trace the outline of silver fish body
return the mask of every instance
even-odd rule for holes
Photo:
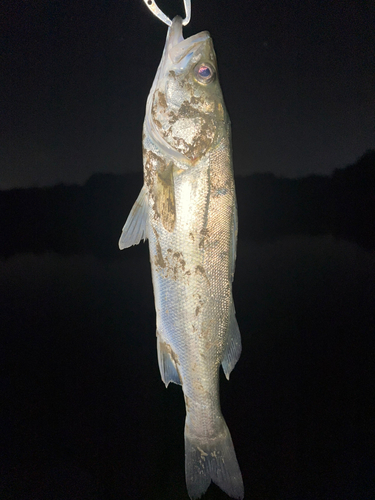
[[[167,387],[170,381],[182,385],[186,407],[185,440],[185,464],[187,488],[191,499],[199,498],[206,490],[212,480],[233,498],[243,499],[243,483],[229,431],[221,413],[219,397],[219,369],[222,364],[227,379],[240,355],[241,341],[232,298],[232,284],[236,254],[237,232],[237,218],[235,190],[232,166],[230,121],[224,103],[217,75],[217,63],[210,34],[203,32],[184,40],[182,33],[182,19],[177,16],[169,28],[163,56],[147,101],[143,138],[144,185],[123,229],[119,244],[120,248],[126,248],[148,237],[156,308],[158,361],[162,379]]]

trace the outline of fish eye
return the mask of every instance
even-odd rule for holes
[[[200,83],[205,85],[210,83],[215,79],[215,75],[216,73],[214,68],[208,63],[199,63],[195,66],[194,71],[195,79]]]

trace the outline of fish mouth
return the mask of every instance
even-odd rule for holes
[[[187,63],[199,47],[203,43],[211,37],[208,31],[203,31],[184,39],[182,31],[183,29],[182,19],[180,16],[176,16],[173,20],[168,32],[165,47],[165,52],[173,64],[177,64],[181,69],[185,68]]]

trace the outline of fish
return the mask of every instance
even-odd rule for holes
[[[210,34],[204,31],[183,39],[183,20],[177,15],[170,24],[162,57],[147,100],[143,132],[143,160],[144,184],[123,228],[119,243],[121,250],[148,238],[156,314],[157,355],[161,378],[167,388],[170,383],[181,384],[186,408],[185,432],[185,474],[188,493],[191,499],[201,498],[212,481],[232,498],[242,499],[244,495],[243,481],[230,433],[221,411],[219,396],[219,372],[221,364],[227,379],[241,354],[241,338],[233,303],[232,288],[235,267],[237,238],[237,208],[232,159],[231,126],[219,82],[216,56]]]

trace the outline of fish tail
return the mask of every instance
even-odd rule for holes
[[[230,433],[222,416],[220,430],[213,438],[201,437],[196,437],[187,424],[185,426],[185,466],[186,482],[189,495],[192,500],[200,498],[205,492],[210,484],[211,480],[232,498],[242,500],[244,496],[244,490],[241,472],[239,467]]]

